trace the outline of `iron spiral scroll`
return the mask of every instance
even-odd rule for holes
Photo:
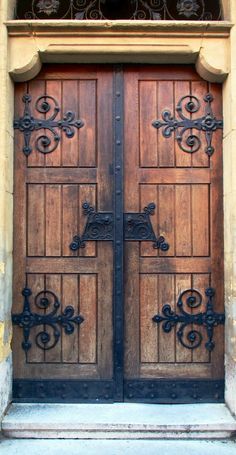
[[[214,152],[214,148],[212,145],[212,140],[214,132],[219,129],[223,129],[223,119],[218,119],[214,116],[211,105],[214,99],[211,93],[207,93],[203,99],[205,103],[205,115],[197,118],[191,116],[197,113],[201,109],[201,104],[199,100],[196,96],[190,94],[182,97],[178,102],[176,108],[176,112],[178,113],[178,117],[171,113],[171,111],[167,109],[163,110],[161,120],[154,120],[152,123],[153,127],[157,129],[162,129],[162,133],[163,137],[169,139],[176,131],[176,140],[181,150],[188,153],[194,153],[198,151],[202,145],[200,137],[193,131],[203,131],[205,134],[206,143],[205,152],[210,157]],[[189,114],[189,119],[185,114],[185,113]]]
[[[26,94],[21,98],[25,106],[23,116],[14,119],[14,129],[16,129],[23,133],[24,139],[23,153],[28,157],[34,149],[31,142],[31,137],[33,132],[43,130],[44,132],[36,137],[34,146],[37,151],[44,154],[52,153],[57,147],[61,139],[61,135],[57,132],[60,130],[65,133],[66,137],[70,139],[74,137],[76,129],[79,129],[85,125],[82,120],[76,118],[75,114],[71,111],[66,112],[61,119],[57,119],[60,109],[58,102],[54,97],[45,94],[37,98],[35,104],[35,110],[40,114],[44,114],[45,118],[37,118],[33,116],[30,106],[32,99],[31,94]]]
[[[216,313],[214,310],[213,300],[215,293],[215,291],[211,286],[204,291],[207,299],[205,312],[194,313],[185,311],[185,306],[191,310],[198,308],[202,305],[203,298],[199,291],[194,289],[188,289],[182,292],[178,298],[177,307],[179,309],[179,313],[173,311],[169,304],[165,304],[162,309],[162,314],[157,314],[152,318],[155,323],[162,325],[162,330],[166,333],[170,333],[177,325],[178,327],[176,334],[179,341],[185,348],[193,350],[197,348],[202,344],[203,336],[201,332],[191,326],[202,326],[206,329],[207,340],[204,347],[210,352],[214,349],[215,343],[213,340],[214,328],[225,323],[225,317],[224,313]],[[192,328],[186,333],[186,331],[189,326]]]
[[[75,235],[70,245],[70,249],[73,251],[77,251],[81,248],[85,248],[87,241],[114,241],[114,216],[112,212],[98,212],[87,202],[82,203],[83,213],[87,218],[86,224],[83,233]],[[156,207],[154,203],[149,203],[143,210],[143,212],[139,213],[132,212],[128,213],[124,213],[124,241],[148,241],[153,242],[153,249],[159,249],[164,252],[168,251],[169,245],[163,236],[157,236],[154,231],[151,223],[150,216],[154,214]]]
[[[55,347],[61,337],[62,329],[68,335],[74,334],[75,326],[83,323],[84,319],[82,315],[75,315],[75,310],[72,306],[68,305],[64,310],[60,312],[61,303],[60,303],[55,293],[47,290],[40,291],[34,298],[34,306],[40,310],[44,310],[44,313],[36,313],[31,311],[30,299],[32,292],[30,288],[25,287],[22,292],[24,299],[22,312],[17,314],[12,314],[12,319],[13,325],[16,325],[23,329],[23,335],[22,348],[25,352],[27,360],[27,352],[31,349],[33,341],[30,338],[31,329],[38,326],[42,326],[44,328],[35,336],[35,343],[37,347],[45,351],[49,350]],[[53,308],[51,312],[46,312],[49,308]]]

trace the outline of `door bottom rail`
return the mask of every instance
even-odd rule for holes
[[[166,404],[208,403],[220,403],[224,402],[224,380],[186,379],[178,379],[172,378],[171,380],[163,379],[140,379],[124,380],[124,396],[122,400],[116,398],[116,384],[114,380],[66,380],[46,379],[42,380],[30,379],[15,379],[13,382],[13,400],[16,402],[39,402],[58,403],[62,402],[94,403],[108,403],[124,401],[126,402]]]

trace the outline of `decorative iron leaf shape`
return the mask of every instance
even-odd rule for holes
[[[84,215],[87,216],[87,220],[83,234],[74,236],[70,246],[71,251],[75,251],[86,246],[86,242],[90,240],[96,241],[100,240],[107,241],[112,241],[114,238],[114,220],[113,213],[109,212],[96,212],[95,209],[86,202],[84,202],[82,206]],[[150,215],[153,215],[155,210],[155,203],[150,203],[144,209],[143,213],[124,213],[124,239],[128,241],[152,241],[154,249],[160,249],[165,252],[169,249],[169,245],[163,236],[157,237],[153,230],[150,218]]]
[[[45,154],[53,152],[57,147],[62,137],[58,133],[58,129],[65,133],[65,134],[69,139],[74,137],[76,129],[80,129],[84,125],[83,121],[79,119],[75,119],[75,113],[68,111],[65,113],[62,119],[55,120],[60,110],[58,103],[51,95],[43,95],[37,98],[35,105],[35,109],[39,114],[43,114],[48,117],[35,118],[32,114],[30,106],[32,99],[30,94],[25,94],[22,99],[22,100],[25,105],[23,116],[14,120],[14,129],[17,129],[23,133],[24,137],[24,142],[23,151],[26,156],[30,155],[33,149],[31,142],[31,138],[32,132],[36,131],[43,130],[44,134],[37,136],[35,142],[35,149],[39,152]],[[47,135],[45,132],[46,129]]]
[[[201,306],[202,302],[202,295],[196,289],[189,289],[182,292],[178,299],[177,306],[181,312],[178,313],[173,311],[170,305],[166,304],[163,306],[161,315],[157,314],[151,319],[158,324],[162,324],[162,330],[166,333],[171,332],[172,328],[179,326],[176,333],[179,341],[185,348],[193,350],[197,348],[202,344],[203,336],[200,331],[193,329],[192,325],[202,326],[206,329],[207,340],[204,347],[210,352],[214,349],[215,345],[213,340],[214,328],[219,325],[223,325],[225,321],[225,317],[224,313],[215,313],[213,305],[213,299],[215,292],[213,288],[207,288],[205,294],[208,299],[206,303],[206,307],[205,312],[194,313],[190,313],[183,308],[195,309]],[[185,331],[191,325],[191,329],[186,334]]]
[[[71,306],[67,306],[61,314],[58,314],[61,305],[56,295],[52,291],[44,290],[40,292],[35,296],[34,301],[35,306],[40,310],[44,310],[44,313],[35,313],[31,311],[30,298],[32,291],[28,288],[23,288],[22,293],[24,298],[23,311],[20,313],[12,315],[12,319],[13,325],[17,325],[23,329],[23,337],[22,348],[25,352],[27,359],[27,354],[32,346],[32,340],[30,340],[30,333],[32,328],[39,326],[43,326],[43,330],[36,334],[35,341],[36,345],[41,349],[45,351],[54,348],[58,342],[61,336],[61,328],[65,330],[65,334],[69,335],[73,333],[76,325],[80,325],[85,319],[80,315],[75,315],[75,309]],[[52,312],[47,312],[48,308],[52,308]]]
[[[179,118],[177,118],[166,108],[162,113],[162,120],[156,120],[151,123],[157,129],[162,129],[162,133],[165,138],[170,138],[176,130],[176,139],[180,147],[184,152],[193,153],[197,152],[201,146],[201,142],[200,137],[193,133],[193,130],[201,131],[205,132],[206,146],[205,151],[209,157],[214,153],[214,148],[212,145],[212,138],[215,131],[223,128],[223,119],[218,119],[213,115],[211,104],[213,100],[213,96],[208,92],[203,98],[206,104],[204,116],[197,118],[191,116],[198,112],[201,106],[200,102],[195,95],[187,95],[182,97],[177,104],[176,108]],[[189,114],[189,118],[184,115],[184,111]]]
[[[117,20],[121,19],[136,20],[221,20],[221,13],[220,0],[23,0],[18,0],[16,10],[16,19],[66,19],[89,20],[102,20],[106,19]]]

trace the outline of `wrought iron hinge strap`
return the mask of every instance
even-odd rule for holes
[[[207,340],[205,344],[206,349],[210,352],[214,349],[215,345],[213,340],[214,328],[219,325],[223,325],[225,321],[225,317],[224,313],[217,313],[214,311],[213,298],[215,294],[215,290],[209,286],[205,292],[207,299],[205,312],[193,313],[185,312],[184,307],[187,307],[193,310],[201,306],[202,302],[202,295],[196,289],[189,289],[182,292],[178,299],[177,306],[180,312],[178,313],[174,312],[169,304],[165,304],[162,309],[162,315],[157,314],[152,318],[154,322],[162,324],[162,328],[165,333],[169,333],[175,327],[179,324],[180,325],[177,331],[177,335],[178,339],[183,346],[189,349],[196,349],[201,345],[203,338],[202,333],[196,330],[191,328],[189,332],[185,333],[185,328],[192,325],[199,326],[203,326],[206,330]]]
[[[34,299],[35,306],[41,310],[46,311],[40,314],[32,312],[30,306],[30,297],[32,293],[31,289],[25,288],[21,291],[24,298],[22,313],[12,314],[12,319],[13,325],[17,325],[23,329],[23,338],[22,347],[25,352],[27,359],[27,354],[32,346],[32,342],[30,339],[30,333],[32,328],[38,326],[42,326],[43,330],[36,335],[35,344],[41,349],[45,351],[53,348],[58,342],[61,336],[62,329],[64,329],[65,334],[69,335],[73,333],[76,325],[80,325],[84,320],[83,316],[79,315],[75,316],[75,309],[71,306],[67,306],[62,313],[58,315],[61,305],[57,297],[53,292],[46,290],[39,292]],[[51,306],[52,310],[50,313],[45,313]],[[48,326],[52,329],[50,331],[46,330]]]
[[[70,250],[75,251],[86,246],[86,241],[93,240],[114,241],[114,217],[112,212],[96,212],[95,209],[85,202],[82,206],[84,211],[84,215],[88,217],[84,231],[81,236],[78,235],[74,236],[72,243],[70,245]],[[154,214],[155,206],[153,202],[143,209],[145,210],[141,213],[124,213],[124,240],[129,241],[153,241],[153,248],[165,251],[169,250],[169,245],[163,236],[156,237],[151,223],[150,216]]]
[[[22,100],[25,105],[23,116],[14,120],[14,129],[17,129],[23,133],[24,137],[24,142],[23,151],[26,156],[30,155],[33,149],[31,143],[31,136],[34,131],[44,130],[44,133],[38,136],[35,141],[35,147],[38,152],[45,154],[53,152],[57,147],[62,137],[58,134],[58,130],[62,130],[68,138],[74,137],[76,128],[79,129],[84,125],[83,121],[79,119],[75,120],[75,114],[71,111],[67,111],[61,119],[56,119],[60,110],[58,103],[52,96],[46,95],[38,97],[35,103],[35,110],[41,114],[47,114],[51,113],[50,117],[46,118],[35,118],[32,114],[30,106],[32,99],[29,94],[25,94],[22,99]],[[47,135],[45,131],[45,130],[47,130]]]
[[[151,123],[157,129],[162,128],[162,133],[165,138],[169,138],[176,130],[176,139],[180,147],[184,152],[193,153],[197,152],[201,146],[201,139],[195,134],[193,134],[193,130],[196,130],[205,132],[206,144],[205,151],[209,157],[214,153],[214,148],[212,145],[212,141],[213,133],[218,129],[223,129],[223,119],[216,119],[212,111],[211,104],[213,100],[213,95],[209,93],[205,95],[204,100],[206,104],[204,116],[197,118],[191,118],[191,116],[199,111],[201,106],[198,98],[193,95],[187,95],[182,97],[179,101],[176,108],[179,118],[177,118],[166,108],[162,113],[162,120],[156,120]],[[190,114],[190,118],[188,118],[183,114],[184,110]]]

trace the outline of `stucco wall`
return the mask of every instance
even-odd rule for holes
[[[231,30],[230,73],[224,85],[224,140],[223,147],[224,155],[224,217],[225,233],[224,237],[225,249],[225,296],[226,316],[226,354],[225,358],[226,374],[226,401],[232,411],[236,414],[236,322],[236,25]],[[231,0],[231,21],[236,24],[236,4],[235,0]]]
[[[13,83],[8,75],[7,66],[7,31],[4,22],[11,17],[14,5],[13,1],[1,1],[0,6],[0,89],[1,93],[0,114],[0,418],[11,397],[12,366],[10,345],[12,333],[11,326],[11,318],[10,314],[11,310],[12,292],[12,217],[13,195],[12,159],[13,147],[13,132],[12,128],[13,108]]]

